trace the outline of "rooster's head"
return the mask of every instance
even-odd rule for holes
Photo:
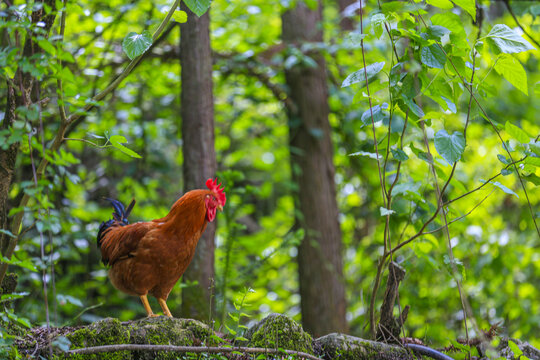
[[[209,222],[213,221],[216,215],[216,211],[218,210],[222,211],[224,206],[226,202],[226,196],[223,188],[221,188],[221,183],[217,184],[217,179],[211,179],[211,178],[206,181],[206,185],[212,194],[207,195],[205,199],[205,203],[207,211],[206,217]]]

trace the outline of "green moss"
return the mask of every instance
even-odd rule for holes
[[[293,350],[313,354],[312,339],[308,333],[304,332],[301,326],[291,319],[286,316],[279,314],[271,314],[253,327],[246,333],[246,337],[250,339],[249,346],[253,347],[280,348],[288,350]]]
[[[71,349],[104,345],[121,344],[125,344],[130,343],[130,334],[128,329],[124,327],[118,319],[108,318],[97,322],[85,328],[77,330],[66,336],[71,341]],[[120,351],[122,352],[95,354],[79,354],[71,356],[70,359],[84,360],[95,359],[113,359],[131,359],[131,354],[127,351]]]
[[[163,317],[143,319],[130,323],[129,328],[132,343],[137,344],[169,345],[182,346],[200,345],[212,332],[207,325],[195,320]],[[161,359],[166,360],[171,359],[184,358],[181,354],[169,352],[135,352],[134,357],[141,360],[150,359]]]
[[[0,286],[0,295],[6,294],[10,294],[14,292],[17,286],[18,280],[18,275],[14,273],[9,273],[7,274],[6,274]]]
[[[374,360],[372,359],[383,360],[406,359],[410,356],[407,350],[399,347],[387,344],[376,342],[342,334],[333,333],[324,336],[315,340],[315,346],[319,351],[319,356],[331,359],[337,358],[347,360]]]

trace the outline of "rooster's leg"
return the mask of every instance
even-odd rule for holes
[[[154,314],[149,304],[147,297],[147,295],[141,295],[140,298],[147,313],[147,316],[150,317],[155,317],[158,316]]]
[[[158,298],[158,302],[160,305],[165,315],[169,317],[173,317],[167,305],[165,300],[161,298]]]

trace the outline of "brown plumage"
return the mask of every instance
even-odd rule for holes
[[[172,207],[167,216],[147,222],[128,224],[127,216],[133,204],[125,212],[122,204],[115,200],[111,200],[114,208],[113,219],[101,224],[98,236],[98,245],[101,249],[102,259],[104,263],[110,266],[109,277],[113,285],[118,289],[128,294],[140,297],[149,316],[154,316],[147,299],[148,293],[156,297],[165,315],[173,317],[165,302],[170,292],[193,258],[197,244],[209,221],[214,221],[217,209],[221,210],[225,203],[225,194],[215,180],[209,179],[207,183],[208,190],[193,190],[183,195]]]

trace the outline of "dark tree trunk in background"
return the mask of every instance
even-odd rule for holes
[[[355,26],[355,19],[352,17],[343,17],[343,13],[345,9],[346,9],[350,6],[356,3],[358,3],[358,0],[337,0],[340,16],[340,27],[342,31],[349,31],[354,30]],[[358,10],[353,13],[358,14]]]
[[[293,177],[298,185],[296,205],[303,216],[298,220],[305,232],[305,236],[299,248],[298,258],[302,321],[304,328],[315,336],[319,336],[333,332],[347,332],[346,305],[343,279],[341,233],[338,216],[334,178],[333,151],[329,121],[328,92],[326,82],[326,66],[323,57],[312,52],[309,56],[316,60],[318,67],[314,68],[299,64],[285,71],[287,85],[294,104],[294,109],[289,109],[290,147]],[[297,7],[284,13],[282,17],[283,37],[284,43],[297,45],[306,42],[322,42],[322,33],[319,26],[322,11],[320,7],[316,10],[309,10],[303,2],[298,2]]]
[[[216,164],[214,145],[214,121],[212,75],[212,62],[209,32],[209,12],[199,18],[194,14],[182,3],[181,8],[188,13],[188,22],[180,25],[181,31],[180,47],[181,73],[181,108],[185,191],[200,188],[206,188],[205,183],[208,178],[215,176]],[[214,239],[216,222],[211,222],[207,227],[199,242],[192,262],[183,276],[185,282],[197,281],[198,285],[184,288],[182,292],[182,316],[198,319],[208,319],[210,298],[211,292],[209,288],[214,277]]]

